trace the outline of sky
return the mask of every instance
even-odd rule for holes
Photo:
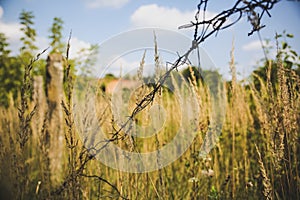
[[[19,39],[22,35],[20,28],[18,17],[22,10],[32,11],[35,17],[34,21],[35,23],[34,27],[37,32],[37,38],[36,45],[41,49],[48,47],[49,43],[48,34],[54,17],[60,17],[64,22],[64,26],[63,35],[66,42],[70,31],[72,30],[71,51],[71,56],[75,57],[78,56],[77,52],[82,48],[87,48],[92,44],[97,44],[105,46],[105,43],[113,44],[112,40],[120,35],[130,32],[137,33],[133,30],[144,28],[161,28],[169,31],[173,31],[188,38],[192,39],[193,30],[178,30],[179,26],[186,24],[193,20],[196,10],[199,1],[185,0],[41,0],[0,0],[0,32],[5,33],[9,40],[10,48],[15,54],[21,45]],[[235,52],[234,52],[237,71],[240,78],[246,78],[257,65],[256,63],[264,57],[259,38],[257,34],[248,37],[251,27],[245,16],[241,21],[230,28],[219,32],[217,36],[214,35],[208,38],[201,46],[214,64],[216,69],[226,77],[229,77],[229,71],[230,52],[234,43]],[[299,53],[300,51],[300,27],[299,23],[300,15],[300,0],[282,0],[270,11],[271,17],[265,15],[262,20],[262,24],[267,26],[260,31],[262,39],[272,39],[271,45],[275,45],[274,37],[276,33],[282,33],[285,29],[287,33],[292,33],[295,37],[287,42]],[[220,12],[231,7],[235,1],[231,0],[209,0],[207,10],[207,17],[211,17]],[[138,64],[141,57],[141,53],[133,60],[134,55],[131,55],[131,59],[121,58],[125,69],[127,64],[132,63]],[[134,38],[130,37],[127,40],[136,42]],[[275,54],[271,52],[268,56],[272,57]],[[115,68],[114,73],[120,70]]]

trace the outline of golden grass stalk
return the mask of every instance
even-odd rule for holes
[[[262,159],[261,154],[256,144],[255,143],[255,147],[258,155],[258,161],[261,174],[261,175],[263,179],[263,185],[264,189],[263,193],[266,198],[266,199],[271,200],[273,199],[272,194],[272,188],[270,180],[267,175],[267,173]]]

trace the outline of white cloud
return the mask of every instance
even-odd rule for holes
[[[94,9],[97,8],[106,7],[119,8],[123,6],[129,2],[131,0],[85,0],[87,7],[90,8]]]
[[[90,43],[84,41],[79,39],[76,37],[72,37],[70,43],[70,58],[75,58],[79,56],[78,52],[79,53],[83,48],[88,48],[90,47]]]
[[[119,76],[120,74],[120,70],[122,70],[122,76],[125,76],[126,74],[130,74],[135,72],[138,68],[140,63],[138,62],[140,61],[130,61],[123,57],[119,57],[110,64],[106,70],[107,70],[107,73],[111,73],[115,75],[115,76]]]
[[[0,29],[2,33],[4,33],[9,40],[10,41],[11,41],[20,40],[18,39],[22,36],[22,32],[20,31],[21,25],[17,23],[7,23],[3,22],[2,18],[4,11],[2,7],[0,5]]]
[[[131,21],[134,27],[157,27],[171,29],[178,29],[179,26],[186,24],[193,20],[196,12],[196,10],[188,11],[182,11],[176,8],[167,7],[159,6],[156,4],[151,4],[147,5],[144,5],[138,8],[131,16]],[[215,14],[210,12],[206,12],[206,16],[207,18],[211,18]],[[200,16],[202,16],[201,13]]]
[[[17,23],[5,23],[0,20],[0,28],[1,32],[3,32],[6,36],[8,39],[13,40],[19,39],[22,35],[22,32],[20,31],[21,25]]]
[[[253,41],[249,43],[242,46],[242,49],[246,51],[255,51],[260,50],[262,49],[262,45],[260,41],[261,40],[257,40]],[[265,46],[268,45],[268,46],[271,44],[267,44],[264,40],[263,42],[264,47]]]
[[[0,5],[0,29],[2,33],[4,33],[7,38],[7,42],[10,44],[9,48],[12,52],[12,54],[17,54],[18,51],[20,47],[20,43],[19,41],[23,34],[22,33],[20,30],[21,26],[19,23],[8,23],[4,22],[2,18],[3,16],[4,11],[2,7]]]

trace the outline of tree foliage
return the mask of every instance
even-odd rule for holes
[[[33,20],[34,18],[33,12],[23,10],[20,15],[19,17],[20,23],[22,26],[20,30],[23,32],[23,36],[19,39],[22,41],[23,45],[20,49],[20,51],[32,57],[32,54],[34,50],[37,50],[37,48],[35,44],[34,43],[36,40],[36,30],[33,28],[34,22]]]
[[[0,33],[0,87],[0,106],[4,106],[7,107],[9,103],[9,99],[10,95],[13,98],[17,98],[18,92],[21,85],[22,75],[22,71],[20,67],[20,63],[18,59],[15,57],[11,57],[10,55],[10,51],[8,48],[9,44],[7,43],[7,39],[5,35],[6,34]]]
[[[64,23],[62,19],[57,17],[56,16],[53,20],[53,23],[50,29],[49,30],[51,34],[51,35],[48,36],[51,41],[50,40],[50,45],[52,48],[52,52],[63,52],[65,47],[64,43],[62,41],[62,37],[63,23]]]
[[[8,49],[7,49],[9,45],[7,41],[7,39],[4,33],[0,33],[0,52],[1,56],[8,56],[11,51]]]

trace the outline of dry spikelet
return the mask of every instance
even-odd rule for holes
[[[191,75],[190,85],[191,84],[194,88],[195,86],[195,89],[198,93],[197,89],[198,90],[197,86],[196,88],[197,84],[197,80],[193,69],[191,65],[189,65],[188,69],[189,67],[189,71]]]
[[[137,77],[139,81],[143,81],[143,74],[145,62],[146,52],[146,50],[145,50],[142,57],[139,67],[137,71]]]
[[[284,144],[284,140],[285,130],[289,131],[289,110],[288,106],[289,102],[288,95],[289,97],[288,90],[286,83],[286,77],[283,70],[282,62],[281,62],[279,58],[277,62],[278,73],[279,89],[277,98],[279,109],[282,111],[278,113],[279,117],[283,120],[283,128],[282,126],[280,122],[279,123],[282,127],[279,127],[278,136],[276,147],[276,162],[277,162],[275,166],[276,169],[280,169],[280,161],[283,159],[284,155],[284,148],[285,148]]]
[[[267,175],[266,170],[264,166],[264,164],[262,160],[261,154],[256,144],[255,143],[256,150],[259,158],[258,161],[261,173],[261,175],[263,178],[263,185],[264,189],[263,193],[266,198],[266,199],[270,200],[273,199],[272,196],[272,188],[270,180]]]
[[[270,97],[273,96],[272,84],[270,78],[270,70],[271,65],[270,64],[267,70],[267,82],[266,82],[258,75],[254,73],[253,75],[259,82],[260,86],[260,90],[258,91],[255,87],[253,83],[249,86],[251,86],[251,91],[255,104],[257,117],[258,117],[261,128],[261,132],[266,143],[266,150],[273,156],[271,157],[276,157],[274,135],[276,135],[275,131],[275,127],[272,125],[275,124],[274,119],[276,120],[276,110],[274,107],[274,100]]]
[[[230,53],[230,57],[231,57],[229,66],[231,71],[232,79],[232,87],[233,91],[234,91],[237,78],[236,80],[236,70],[234,56],[234,39],[232,42],[232,48]]]

